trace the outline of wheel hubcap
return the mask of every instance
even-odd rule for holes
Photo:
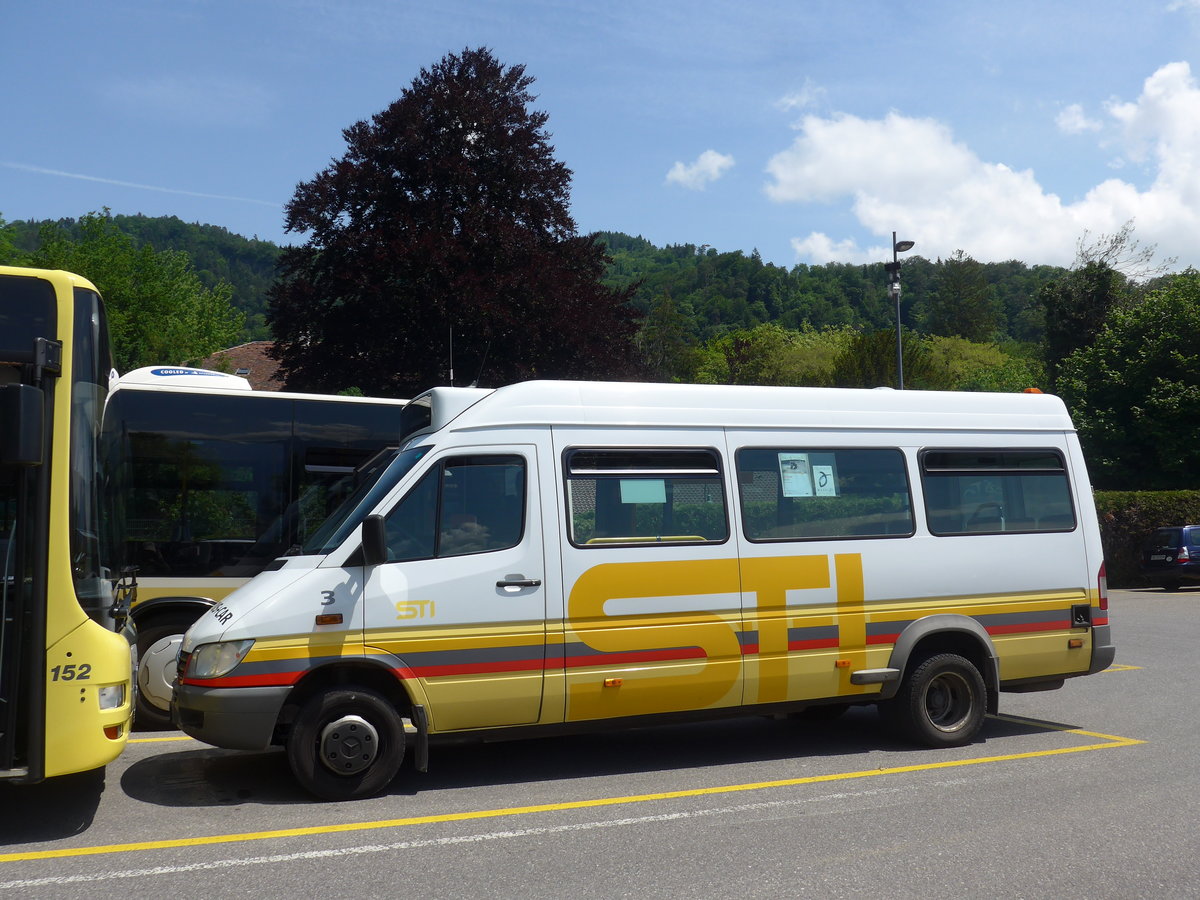
[[[351,775],[359,773],[369,767],[378,755],[378,732],[370,722],[358,715],[347,715],[327,724],[322,731],[320,741],[320,756],[323,764],[331,771],[343,775]]]
[[[939,730],[945,732],[953,732],[962,728],[969,719],[972,709],[972,692],[966,679],[957,673],[947,672],[939,675],[930,682],[925,695],[925,710],[930,722]]]
[[[164,712],[169,711],[176,675],[178,652],[183,638],[183,634],[174,634],[161,638],[150,646],[139,661],[138,670],[138,687],[141,694],[150,705]]]

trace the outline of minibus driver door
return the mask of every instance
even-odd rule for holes
[[[369,562],[365,598],[365,645],[395,656],[402,677],[416,679],[421,689],[413,695],[425,703],[433,730],[442,731],[536,723],[541,709],[546,646],[543,541],[534,446],[458,448],[429,456],[425,473],[381,520],[371,516],[364,525],[364,548]]]

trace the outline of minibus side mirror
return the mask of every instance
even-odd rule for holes
[[[362,540],[363,562],[364,566],[372,566],[387,562],[388,557],[386,539],[384,517],[373,514],[365,517],[362,524]]]
[[[0,463],[19,466],[37,466],[43,464],[44,406],[43,392],[38,388],[30,385],[11,384],[0,387],[0,421],[6,424],[0,432]]]

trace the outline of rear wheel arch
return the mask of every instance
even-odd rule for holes
[[[987,692],[987,712],[994,715],[998,708],[999,680],[999,660],[991,637],[977,620],[967,616],[952,614],[939,614],[918,619],[905,628],[895,642],[888,666],[900,671],[901,677],[885,686],[880,699],[889,699],[896,694],[904,680],[918,666],[926,660],[940,653],[954,653],[970,661],[982,675]]]

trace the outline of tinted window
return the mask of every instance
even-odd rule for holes
[[[24,276],[0,275],[0,362],[34,362],[34,342],[37,337],[56,339],[56,299],[54,289],[50,282],[43,279]]]
[[[126,539],[143,576],[251,576],[288,549],[291,541],[281,526],[292,488],[289,461],[293,401],[284,399],[191,394],[183,396],[153,391],[118,391],[115,398],[120,407],[110,414],[121,417],[130,461],[126,507]]]
[[[1007,450],[931,450],[921,454],[922,477],[928,521],[931,532],[940,535],[1017,532],[1070,531],[1075,527],[1075,518],[1065,466],[1060,455],[1054,450]]]
[[[1170,528],[1168,529],[1160,529],[1153,533],[1147,541],[1148,546],[1153,550],[1165,549],[1174,550],[1178,549],[1181,543],[1181,534],[1182,530],[1178,528]],[[1200,534],[1193,533],[1199,538]]]
[[[727,514],[719,458],[712,450],[666,450],[608,449],[570,451],[566,456],[566,488],[570,541],[579,546],[600,546],[608,544],[688,543],[724,541],[728,536]]]
[[[766,541],[826,538],[905,536],[914,533],[908,480],[903,454],[897,449],[820,449],[794,447],[740,450],[736,458],[744,532],[750,541]]]
[[[309,542],[318,529],[362,481],[362,467],[398,437],[400,405],[325,400],[300,400],[263,393],[205,394],[201,393],[124,390],[117,392],[107,426],[121,433],[132,461],[123,494],[127,499],[127,542],[143,576],[252,576],[271,560]]]
[[[110,568],[123,562],[114,537],[109,537],[113,523],[102,521],[105,511],[102,496],[104,472],[101,466],[101,438],[102,418],[113,364],[108,341],[108,332],[100,298],[94,291],[78,288],[74,292],[74,334],[71,397],[71,444],[70,457],[72,473],[70,490],[72,571],[77,597],[90,615],[107,625],[112,621],[103,614],[112,600],[108,577],[117,575]]]
[[[368,514],[372,513],[382,500],[429,451],[428,445],[394,453],[382,453],[364,466],[357,475],[353,489],[304,544],[302,552],[306,554],[327,554],[344,542],[352,531],[357,528]]]
[[[525,502],[525,465],[522,457],[507,455],[475,455],[444,459],[432,468],[386,517],[385,524],[389,561],[397,561],[456,556],[506,549],[519,543],[523,533]]]
[[[346,497],[358,482],[355,473],[383,447],[398,445],[402,406],[398,404],[373,404],[330,401],[296,400],[294,404],[295,476],[297,501],[289,505],[287,530],[291,533],[290,543],[304,544],[327,517]]]

